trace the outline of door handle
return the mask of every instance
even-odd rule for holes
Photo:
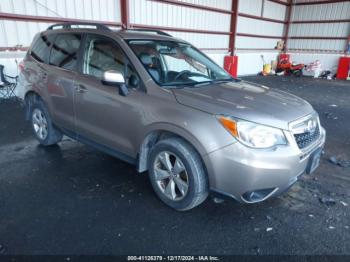
[[[47,73],[42,73],[41,78],[44,80],[48,79],[47,78]]]
[[[78,84],[75,86],[75,89],[77,92],[82,93],[87,92],[87,89],[84,85]]]

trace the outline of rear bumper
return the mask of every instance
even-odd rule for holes
[[[275,148],[263,150],[259,149],[251,149],[237,142],[207,155],[204,160],[208,171],[210,186],[213,191],[233,198],[241,202],[250,203],[255,203],[263,201],[272,196],[278,195],[284,192],[290,188],[306,170],[309,160],[311,154],[324,146],[326,134],[325,130],[321,127],[320,137],[315,141],[311,147],[304,151],[299,149],[292,135],[286,133],[289,144],[285,146],[279,146]]]

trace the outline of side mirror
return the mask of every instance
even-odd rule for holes
[[[111,86],[118,86],[120,95],[124,96],[128,95],[128,89],[125,83],[125,80],[123,74],[117,71],[113,70],[109,70],[104,72],[102,82],[103,84]]]

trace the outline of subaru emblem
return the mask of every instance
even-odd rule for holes
[[[306,128],[308,132],[314,132],[316,128],[317,124],[315,120],[312,119],[308,121],[307,124],[307,128]]]

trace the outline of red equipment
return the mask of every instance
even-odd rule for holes
[[[231,76],[236,77],[237,77],[238,61],[238,56],[225,56],[224,59],[224,68]]]
[[[290,55],[288,54],[280,54],[277,66],[277,72],[280,72],[285,71],[285,74],[293,74],[297,76],[301,76],[302,74],[302,69],[306,66],[303,64],[292,64],[290,61]]]
[[[346,80],[348,76],[350,68],[350,57],[340,57],[338,66],[337,75],[337,79],[339,79]]]
[[[289,62],[290,60],[290,55],[288,54],[280,54],[279,57],[279,63],[281,63],[285,61]]]

